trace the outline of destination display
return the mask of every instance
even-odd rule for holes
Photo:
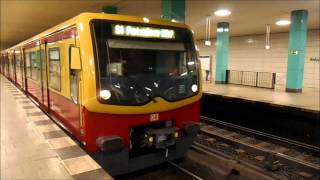
[[[120,36],[140,37],[149,38],[172,39],[176,38],[175,37],[175,30],[156,28],[146,27],[127,25],[122,25],[118,24],[116,25],[112,25],[112,31],[113,35]]]

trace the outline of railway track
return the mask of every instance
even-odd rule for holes
[[[211,152],[215,154],[218,154],[226,158],[233,159],[259,172],[266,173],[273,178],[278,179],[320,179],[320,149],[317,147],[302,143],[283,138],[260,132],[250,129],[202,116],[201,118],[203,122],[201,130],[194,143],[192,148],[199,150]]]
[[[182,172],[188,175],[193,179],[198,180],[204,180],[204,179],[198,176],[192,172],[177,164],[171,161],[168,161],[169,164],[178,169]]]

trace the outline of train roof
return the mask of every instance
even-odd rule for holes
[[[86,12],[78,15],[57,25],[42,32],[30,38],[15,45],[11,47],[1,51],[1,53],[7,52],[23,45],[27,44],[45,37],[58,31],[64,29],[75,26],[76,24],[81,22],[86,19],[97,19],[114,20],[132,22],[143,23],[147,23],[142,19],[145,17],[137,16],[133,16],[116,14],[96,13],[92,13]],[[177,22],[173,22],[169,20],[167,20],[156,18],[148,18],[149,20],[148,24],[153,24],[171,26],[173,27],[190,28],[185,24]]]

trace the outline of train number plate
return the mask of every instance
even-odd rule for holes
[[[150,121],[155,121],[159,120],[159,114],[150,114]]]

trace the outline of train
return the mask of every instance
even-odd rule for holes
[[[184,158],[200,128],[200,103],[202,92],[200,68],[192,30],[186,24],[160,19],[155,19],[144,17],[99,13],[82,13],[39,34],[14,46],[0,52],[0,72],[20,89],[54,121],[79,142],[82,147],[105,169],[112,175],[121,175],[159,164],[171,160]]]

